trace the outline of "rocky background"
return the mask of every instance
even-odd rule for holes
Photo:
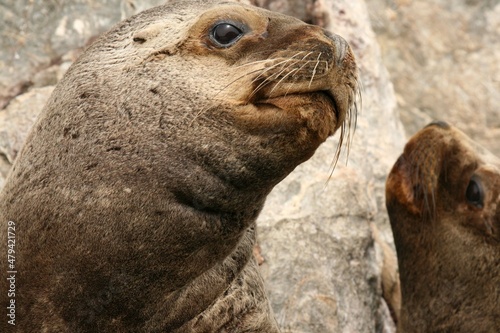
[[[456,125],[500,156],[500,23],[500,0],[418,0],[280,0],[250,0],[253,4],[293,15],[307,22],[320,25],[346,38],[357,56],[362,86],[362,106],[358,115],[355,134],[349,146],[344,145],[342,154],[333,172],[334,156],[338,143],[338,135],[322,145],[313,158],[299,167],[272,192],[258,221],[260,247],[257,251],[275,315],[284,332],[343,332],[347,333],[394,332],[394,317],[390,310],[397,309],[397,298],[391,298],[391,288],[397,285],[397,269],[390,265],[392,240],[384,203],[384,184],[386,176],[408,137],[431,120],[442,119]],[[85,45],[116,22],[166,0],[110,0],[101,2],[92,0],[8,0],[0,2],[0,189],[30,127],[57,82]]]

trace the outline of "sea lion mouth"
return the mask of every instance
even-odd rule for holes
[[[334,96],[331,92],[324,90],[326,91],[301,92],[295,93],[290,93],[279,96],[275,96],[262,98],[254,103],[256,104],[260,104],[264,103],[269,104],[282,104],[283,100],[294,96],[301,97],[305,99],[309,99],[313,101],[319,95],[320,95],[327,99],[332,106],[336,114],[338,109],[336,100]]]
[[[290,93],[279,96],[265,97],[257,100],[252,104],[259,105],[271,105],[277,108],[287,111],[294,109],[311,109],[320,110],[328,114],[332,114],[335,118],[336,121],[345,117],[341,115],[346,112],[346,110],[341,110],[333,93],[327,90],[320,91],[304,92]]]
[[[269,120],[276,118],[277,122],[278,128],[285,129],[287,125],[305,127],[309,133],[315,133],[313,137],[318,139],[320,143],[325,140],[334,133],[341,125],[347,111],[339,108],[336,100],[330,91],[315,91],[311,92],[301,92],[269,97],[260,99],[254,103],[260,110],[272,111],[271,116],[266,118]]]
[[[332,92],[328,90],[323,91],[316,92],[322,95],[328,101],[330,106],[331,106],[331,111],[335,116],[336,120],[344,119],[346,114],[347,114],[347,110],[343,110],[339,105],[335,96]],[[339,125],[338,123],[336,127],[340,126]]]

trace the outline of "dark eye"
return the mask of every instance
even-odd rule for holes
[[[465,196],[468,203],[473,205],[479,208],[482,208],[484,204],[484,192],[480,181],[474,177],[469,181],[468,187],[467,187]]]
[[[228,47],[235,43],[243,34],[242,30],[234,25],[229,23],[220,23],[215,25],[211,32],[211,36],[212,40],[216,42],[220,47]]]

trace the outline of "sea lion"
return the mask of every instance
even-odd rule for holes
[[[341,37],[293,18],[251,6],[213,0],[209,1],[179,1],[143,12],[124,21],[96,40],[71,67],[54,91],[33,128],[9,175],[0,198],[1,244],[7,244],[7,224],[15,228],[15,261],[10,269],[2,262],[2,308],[15,301],[15,329],[20,332],[277,332],[278,328],[272,315],[252,252],[255,235],[255,221],[270,190],[298,165],[310,158],[318,146],[341,127],[343,134],[355,116],[357,87],[357,69],[352,50]],[[14,296],[7,299],[5,271],[14,271]],[[2,331],[10,326],[4,316],[1,325]]]
[[[404,152],[393,167],[386,184],[386,199],[398,257],[402,294],[402,307],[399,319],[398,332],[410,333],[455,332],[500,332],[500,160],[474,142],[459,130],[444,122],[433,122],[413,136],[406,145]]]

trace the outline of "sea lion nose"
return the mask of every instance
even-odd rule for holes
[[[334,34],[327,30],[323,30],[324,35],[330,40],[333,42],[335,49],[335,65],[337,66],[341,66],[348,49],[348,44],[345,39],[338,35]]]
[[[450,127],[450,126],[447,122],[443,121],[434,121],[430,123],[425,127],[437,126],[443,129],[449,129]]]

